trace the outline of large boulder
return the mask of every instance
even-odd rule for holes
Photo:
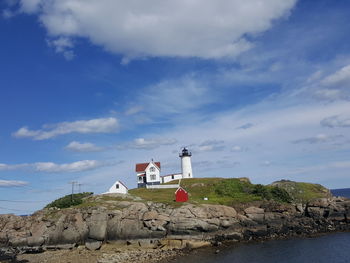
[[[202,205],[202,206],[207,213],[205,214],[210,218],[217,218],[224,219],[231,218],[235,218],[237,217],[237,213],[235,209],[231,207],[220,205],[210,205],[206,204],[208,205]]]
[[[169,224],[168,228],[172,234],[191,234],[197,232],[209,232],[214,231],[218,229],[218,226],[211,224],[208,223],[203,220],[195,218],[184,218],[182,217],[178,218],[172,218]]]
[[[104,211],[93,211],[93,212],[90,218],[88,218],[87,223],[89,231],[88,236],[88,237],[92,239],[101,241],[105,240],[107,232],[107,223],[108,217],[106,212]]]

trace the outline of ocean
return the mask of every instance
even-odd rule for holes
[[[169,262],[174,263],[182,263],[184,262],[199,263],[282,263],[350,263],[350,233],[333,233],[311,238],[294,238],[286,240],[277,240],[249,243],[238,243],[225,247],[199,249],[192,252],[184,258],[179,258]],[[332,191],[333,195],[338,196],[350,197],[350,189],[336,189]],[[219,249],[219,253],[215,252]]]
[[[334,233],[312,238],[299,238],[284,240],[278,240],[250,243],[239,243],[226,247],[200,249],[192,251],[190,255],[168,262],[171,263],[181,263],[185,262],[198,263],[350,263],[350,233]],[[216,249],[220,249],[219,253],[215,253]]]
[[[341,196],[350,198],[350,188],[345,188],[343,189],[332,189],[331,191],[334,196]]]

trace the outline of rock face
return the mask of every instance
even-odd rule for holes
[[[164,204],[133,202],[124,202],[118,209],[110,210],[103,208],[69,209],[59,210],[44,210],[27,217],[23,217],[12,215],[0,215],[0,247],[20,249],[24,251],[39,251],[50,248],[71,248],[78,245],[84,245],[91,250],[99,249],[103,242],[110,240],[122,240],[127,241],[131,244],[136,242],[138,246],[145,246],[150,247],[165,246],[180,248],[187,247],[191,248],[206,245],[210,242],[216,242],[224,240],[233,240],[265,238],[277,236],[284,236],[350,229],[350,200],[343,198],[320,198],[306,204],[288,205],[268,202],[255,206],[246,207],[239,213],[232,207],[217,205],[196,205],[186,204],[178,208],[173,208]],[[189,239],[198,241],[190,243]]]

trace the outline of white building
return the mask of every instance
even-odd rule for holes
[[[184,147],[179,155],[181,159],[181,163],[182,173],[176,173],[163,176],[160,176],[161,169],[160,162],[153,162],[153,160],[148,163],[140,163],[136,164],[136,169],[138,188],[142,187],[153,188],[150,186],[157,185],[167,183],[171,181],[176,180],[187,178],[193,178],[193,174],[192,170],[191,159],[192,153],[185,148]]]
[[[135,168],[137,176],[137,178],[138,188],[142,187],[146,187],[146,185],[159,185],[161,182],[160,171],[161,173],[161,166],[160,162],[156,162],[152,161],[148,163],[140,163],[136,164],[136,168]]]
[[[193,178],[193,174],[192,170],[191,159],[192,153],[190,152],[185,148],[183,148],[182,152],[179,156],[181,159],[181,161],[182,175],[184,179],[187,178]]]
[[[190,152],[185,148],[184,147],[182,151],[179,155],[179,156],[181,159],[181,165],[182,171],[181,173],[171,174],[163,176],[162,177],[162,183],[166,183],[175,180],[177,180],[185,178],[193,178],[193,175],[191,163],[191,159],[192,153]]]
[[[111,189],[107,190],[109,191],[103,194],[110,194],[114,193],[123,194],[127,194],[128,192],[128,187],[124,185],[121,181],[117,181],[109,188]]]

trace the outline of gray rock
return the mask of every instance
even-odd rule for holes
[[[32,236],[27,238],[27,242],[28,246],[32,247],[39,246],[43,245],[45,240],[44,239],[42,236]]]
[[[255,207],[252,206],[252,207],[247,208],[243,211],[247,214],[264,214],[265,210],[261,208]]]
[[[107,232],[107,213],[105,212],[96,212],[91,215],[91,216],[87,222],[89,230],[88,236],[89,238],[101,241],[105,240]]]
[[[85,245],[88,250],[92,250],[92,251],[100,249],[102,245],[102,242],[100,241],[87,241],[85,244]]]
[[[148,211],[143,214],[143,220],[147,221],[150,220],[154,220],[158,219],[159,216],[157,212],[153,210],[154,211]]]

